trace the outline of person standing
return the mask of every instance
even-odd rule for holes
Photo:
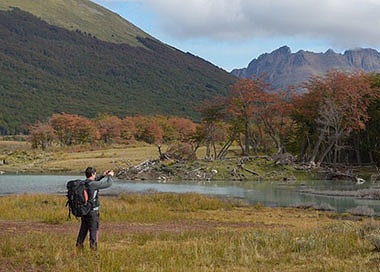
[[[97,176],[96,169],[92,167],[86,167],[85,174],[86,178],[85,183],[87,187],[88,193],[88,199],[92,206],[90,211],[88,214],[81,217],[81,223],[76,243],[76,247],[79,249],[84,249],[84,240],[89,232],[89,238],[90,248],[96,252],[98,248],[99,226],[99,213],[100,203],[98,197],[99,190],[107,188],[111,186],[113,181],[112,178],[115,172],[111,171],[106,171],[101,175]]]

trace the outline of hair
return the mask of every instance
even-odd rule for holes
[[[87,167],[85,171],[85,175],[87,179],[88,178],[92,176],[92,175],[96,173],[96,169],[93,167]]]

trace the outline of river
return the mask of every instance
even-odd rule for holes
[[[207,182],[176,184],[158,183],[154,181],[132,182],[120,181],[116,179],[112,187],[101,192],[110,194],[120,192],[140,192],[149,191],[183,193],[191,192],[224,197],[241,199],[251,204],[255,204],[260,203],[267,206],[312,206],[318,208],[328,208],[340,212],[345,212],[358,207],[367,207],[373,210],[376,215],[380,215],[380,200],[357,197],[333,196],[322,193],[327,191],[342,192],[355,192],[372,188],[377,189],[376,185],[365,183],[360,185],[345,181],[312,181],[301,183],[255,182],[247,187],[236,185],[217,185]],[[50,175],[0,175],[0,196],[16,194],[33,193],[62,194],[66,194],[66,182],[71,179],[84,178],[80,176]],[[319,194],[309,193],[317,190]]]

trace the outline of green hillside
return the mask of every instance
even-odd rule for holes
[[[182,52],[148,37],[136,37],[136,41],[144,46],[134,46],[103,41],[93,34],[87,34],[79,30],[73,31],[51,25],[36,17],[19,9],[13,9],[6,11],[0,11],[0,125],[0,134],[12,134],[25,130],[26,126],[39,120],[44,121],[53,113],[62,112],[78,114],[91,118],[105,112],[123,117],[129,115],[163,114],[199,118],[193,108],[202,100],[218,95],[226,95],[229,91],[229,87],[237,79],[225,71],[200,58]]]
[[[52,25],[60,26],[69,30],[79,30],[82,32],[89,33],[104,41],[119,43],[126,43],[134,46],[141,45],[135,37],[151,37],[140,29],[118,15],[88,0],[0,0],[0,10],[8,10],[13,6],[30,13]]]

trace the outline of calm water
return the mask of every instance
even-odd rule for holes
[[[152,182],[128,182],[116,180],[111,188],[102,191],[103,193],[122,192],[141,192],[151,190],[161,192],[172,192],[176,193],[195,192],[210,195],[215,195],[225,197],[230,197],[242,199],[251,204],[261,203],[267,206],[288,206],[311,205],[324,207],[328,206],[338,211],[345,211],[360,206],[366,206],[375,210],[376,214],[380,214],[380,200],[370,200],[348,197],[325,196],[301,193],[300,190],[307,189],[345,191],[365,189],[369,188],[370,184],[366,183],[360,185],[356,185],[349,182],[326,182],[321,181],[315,182],[309,182],[305,185],[270,183],[256,183],[248,188],[237,186],[220,186],[208,184],[167,184]],[[78,178],[82,179],[82,176],[40,175],[0,175],[0,196],[12,194],[33,193],[42,193],[65,194],[66,190],[66,181]]]

